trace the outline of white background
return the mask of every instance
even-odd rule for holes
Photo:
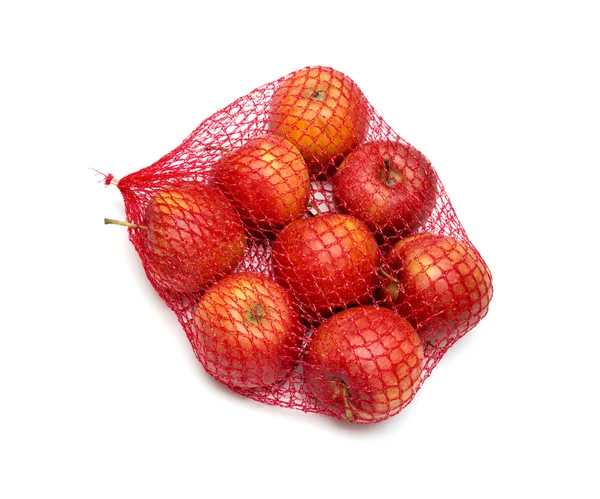
[[[73,498],[368,497],[599,497],[599,349],[598,189],[600,114],[598,59],[600,38],[594,2],[342,2],[226,2],[213,2],[3,2],[0,13],[0,169],[2,226],[0,240],[0,495],[4,498]],[[150,164],[179,144],[202,120],[254,88],[306,65],[331,65],[352,77],[392,128],[431,158],[467,231],[493,271],[496,292],[488,317],[445,356],[411,405],[399,415],[379,425],[356,426],[242,399],[216,384],[202,371],[174,316],[152,291],[123,229],[103,225],[103,217],[125,217],[118,189],[104,186],[92,168],[120,177]]]

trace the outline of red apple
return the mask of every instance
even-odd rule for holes
[[[378,283],[377,271],[380,264],[380,253],[377,243],[366,225],[361,221],[351,216],[342,214],[322,214],[315,217],[296,220],[284,228],[276,237],[272,250],[273,269],[276,280],[284,285],[296,299],[306,316],[313,319],[330,314],[336,309],[352,304],[368,302]]]
[[[195,312],[195,322],[197,333],[196,347],[200,358],[209,373],[230,387],[249,388],[268,386],[283,380],[292,368],[298,355],[303,330],[297,309],[291,298],[283,288],[268,277],[250,272],[239,272],[225,277],[212,286],[202,297]]]
[[[288,140],[274,135],[267,135],[249,141],[239,149],[228,155],[215,165],[214,178],[216,183],[235,206],[245,222],[253,228],[266,229],[280,229],[288,223],[304,215],[308,205],[310,194],[310,184],[309,171],[301,154]]]
[[[402,239],[395,244],[386,259],[386,266],[391,272],[390,278],[385,279],[382,288],[383,300],[393,307],[413,324],[424,339],[438,341],[451,337],[460,337],[475,326],[487,313],[493,292],[491,275],[488,268],[478,252],[471,245],[450,236],[424,233]]]
[[[290,140],[300,151],[313,173],[320,174],[332,169],[347,154],[363,140],[369,127],[369,117],[368,102],[359,88],[349,77],[331,68],[317,66],[295,72],[285,79],[275,92],[271,102],[268,126],[270,130]]]
[[[344,310],[329,318],[317,328],[310,340],[305,357],[304,372],[307,387],[315,398],[334,416],[358,423],[372,423],[384,420],[396,414],[412,400],[421,383],[424,354],[420,337],[408,321],[389,309],[372,306],[363,306]]]
[[[333,179],[333,195],[337,205],[345,212],[349,213],[366,222],[372,230],[388,236],[392,236],[417,229],[430,215],[436,203],[437,188],[436,183],[437,178],[429,160],[415,148],[400,142],[388,141],[375,141],[359,145],[344,159]]]
[[[235,209],[223,194],[216,188],[200,183],[189,183],[165,188],[157,192],[148,203],[146,210],[146,230],[143,248],[143,259],[147,264],[148,277],[159,286],[177,292],[195,293],[205,288],[218,278],[234,270],[244,255],[247,240],[244,227]]]

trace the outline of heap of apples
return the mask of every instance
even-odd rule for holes
[[[126,202],[131,238],[142,260],[149,279],[169,306],[176,311],[199,360],[211,375],[236,391],[267,403],[299,408],[361,423],[378,422],[396,414],[410,402],[441,355],[486,315],[493,292],[490,271],[457,222],[432,165],[423,154],[393,133],[378,117],[357,85],[344,74],[327,67],[305,68],[264,87],[261,102],[250,99],[234,104],[198,128],[178,149],[155,164],[117,182]]]

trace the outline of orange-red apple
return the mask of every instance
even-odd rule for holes
[[[348,77],[342,73],[327,67],[317,66],[295,72],[283,81],[274,94],[270,106],[269,129],[291,141],[300,151],[313,173],[318,174],[330,171],[355,147],[365,138],[369,125],[368,102],[359,87]]]
[[[379,140],[359,145],[344,159],[333,179],[333,195],[339,208],[365,221],[373,231],[389,236],[394,236],[415,230],[429,217],[436,203],[437,188],[436,183],[437,178],[429,160],[415,148],[400,142]]]
[[[368,302],[373,295],[378,282],[377,270],[380,264],[380,252],[373,235],[362,221],[349,215],[328,213],[294,221],[278,233],[272,248],[273,269],[276,280],[284,285],[296,299],[307,318],[315,319],[332,314],[336,309],[352,304]]]
[[[246,234],[241,220],[235,209],[227,199],[217,188],[201,183],[189,183],[166,187],[156,193],[151,199],[146,208],[146,233],[143,257],[146,261],[149,278],[159,286],[173,291],[193,293],[204,289],[221,276],[234,270],[244,255],[247,242]]]
[[[254,388],[272,385],[284,379],[292,368],[297,358],[303,331],[296,306],[286,290],[266,276],[248,272],[240,272],[226,276],[215,284],[202,296],[195,313],[195,322],[197,333],[196,346],[200,359],[209,373],[228,386],[240,388]]]
[[[309,392],[334,416],[358,423],[372,423],[384,420],[396,414],[412,400],[421,383],[424,354],[420,337],[411,325],[403,318],[392,310],[373,306],[362,306],[344,310],[329,318],[316,329],[308,345],[304,363],[304,375]]]
[[[381,290],[384,303],[391,305],[414,325],[424,339],[436,341],[443,340],[449,336],[460,337],[475,326],[487,313],[493,291],[490,271],[478,252],[469,244],[450,236],[424,233],[404,238],[395,244],[386,259],[386,267],[391,271],[390,278],[385,278]]]
[[[237,150],[227,155],[214,166],[214,180],[238,210],[244,222],[253,228],[264,229],[280,229],[288,223],[304,215],[307,209],[310,193],[310,181],[308,168],[298,149],[287,140],[272,133],[249,141]]]

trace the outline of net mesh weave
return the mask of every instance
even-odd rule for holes
[[[408,405],[447,350],[485,316],[492,296],[491,273],[459,222],[441,182],[427,157],[393,131],[350,78],[331,68],[317,66],[301,69],[256,89],[204,120],[179,146],[152,165],[120,179],[117,184],[123,196],[131,240],[155,289],[177,316],[196,355],[208,373],[238,393],[264,403],[315,412],[359,423],[371,423],[389,418]]]

